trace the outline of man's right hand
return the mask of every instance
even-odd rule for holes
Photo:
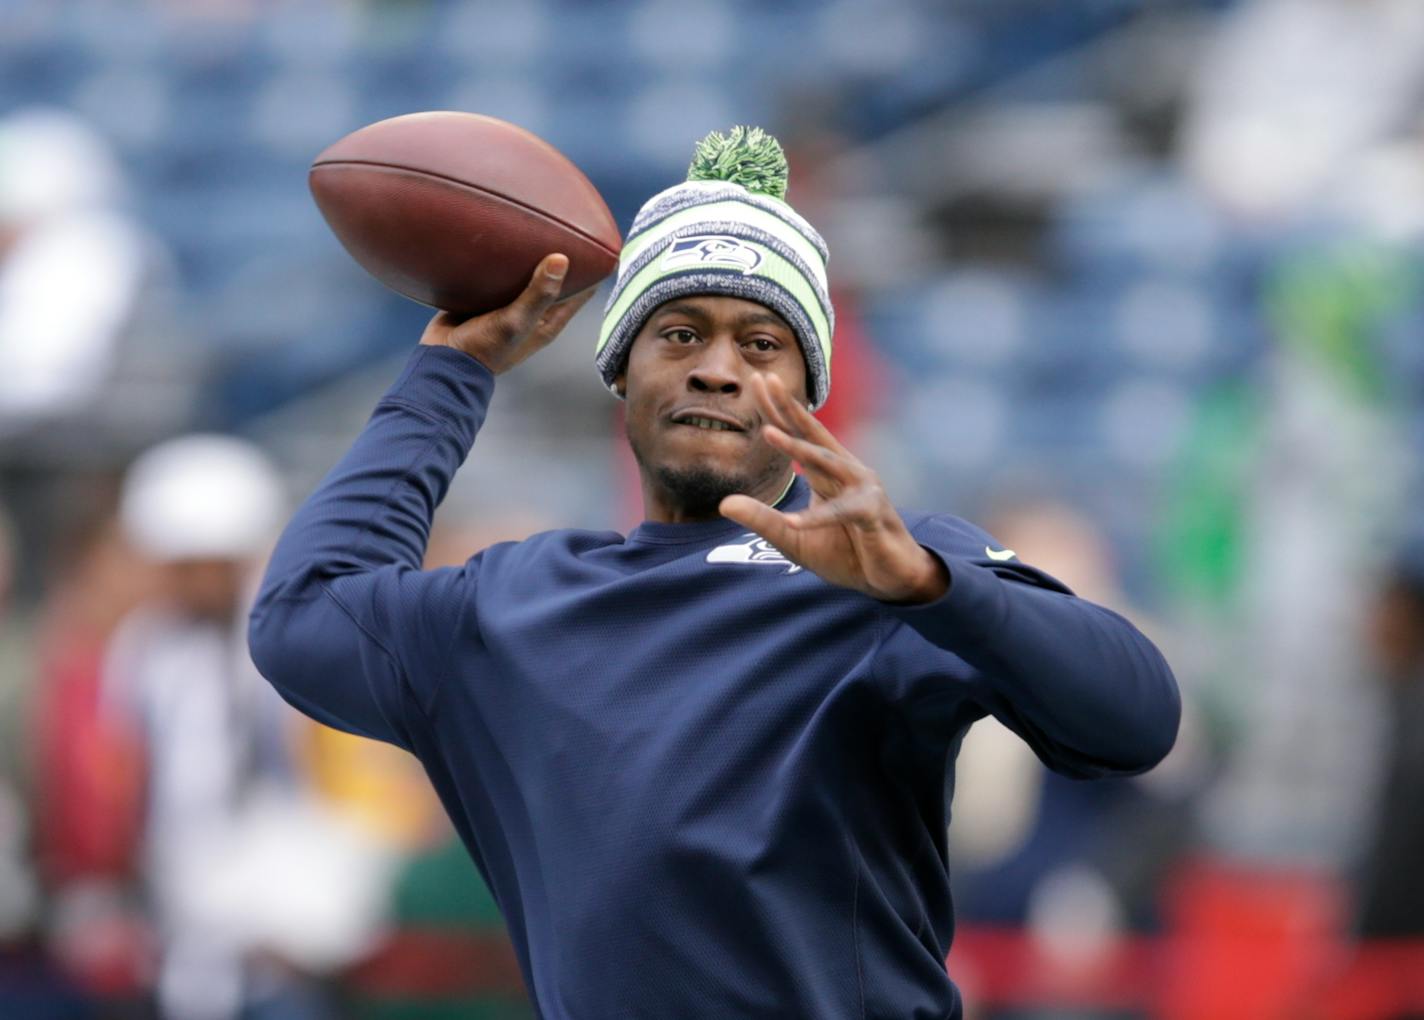
[[[557,300],[570,262],[563,254],[550,254],[536,268],[527,287],[509,306],[461,321],[447,312],[438,312],[427,326],[420,341],[424,345],[452,347],[474,357],[497,375],[515,366],[551,342],[597,289],[592,287],[562,300]]]

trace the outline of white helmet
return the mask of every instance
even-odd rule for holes
[[[280,475],[264,453],[253,444],[228,436],[198,433],[164,442],[143,453],[128,469],[121,492],[120,517],[126,535],[142,553],[161,562],[188,559],[246,559],[262,552],[281,522],[285,503]]]

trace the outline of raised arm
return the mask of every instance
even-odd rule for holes
[[[587,292],[555,304],[568,259],[556,254],[541,262],[524,293],[509,307],[459,324],[443,312],[434,318],[399,379],[383,397],[356,442],[289,522],[270,560],[249,625],[249,648],[260,671],[288,701],[322,723],[410,748],[412,727],[425,715],[444,671],[445,657],[478,584],[479,556],[462,567],[425,572],[421,567],[433,515],[473,443],[493,393],[495,377],[550,342],[591,294]]]

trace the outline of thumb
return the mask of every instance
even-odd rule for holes
[[[590,287],[574,295],[557,301],[546,310],[535,328],[527,334],[526,339],[508,363],[509,367],[522,362],[551,343],[580,309],[595,293],[597,287]]]
[[[569,259],[564,254],[550,254],[539,263],[525,289],[504,311],[508,322],[515,332],[522,334],[532,331],[538,324],[545,311],[559,299],[565,277],[569,267]]]
[[[742,494],[725,496],[719,505],[719,514],[758,534],[776,546],[783,554],[789,556],[788,547],[793,545],[794,536],[787,515],[752,497]]]

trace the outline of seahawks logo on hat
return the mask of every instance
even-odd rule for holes
[[[662,261],[661,267],[663,271],[708,266],[726,266],[738,269],[744,274],[752,272],[759,266],[763,259],[762,253],[754,247],[731,235],[696,235],[675,240]]]

